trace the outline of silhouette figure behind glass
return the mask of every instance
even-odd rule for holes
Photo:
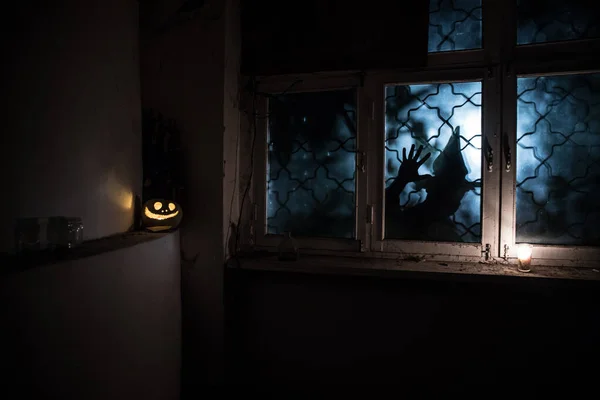
[[[419,175],[418,170],[430,157],[432,153],[428,153],[419,160],[423,150],[422,144],[416,151],[413,143],[407,157],[406,148],[403,148],[402,162],[397,176],[385,191],[386,238],[438,241],[463,241],[461,233],[451,218],[460,207],[464,195],[469,191],[481,185],[466,180],[468,169],[463,159],[460,147],[460,131],[458,126],[443,150],[433,162],[433,175]],[[416,190],[425,189],[427,193],[426,199],[413,207],[402,207],[400,203],[400,194],[409,182],[415,182]]]

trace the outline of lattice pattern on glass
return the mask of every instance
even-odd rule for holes
[[[584,74],[579,75],[547,76],[518,78],[517,128],[516,241],[540,244],[600,245],[600,161],[600,74]]]
[[[482,48],[482,13],[481,0],[430,0],[429,15],[429,31],[428,48],[429,52],[451,51]]]
[[[400,239],[457,242],[481,242],[481,147],[482,129],[481,82],[461,82],[390,86],[385,88],[385,156],[386,160],[385,179],[386,192],[385,207],[385,238],[390,239]]]
[[[269,103],[267,194],[267,232],[272,235],[290,231],[297,236],[354,238],[355,232],[355,199],[356,115],[356,90],[336,90],[332,91],[287,94],[272,98]]]
[[[517,41],[518,45],[600,37],[600,14],[589,7],[592,1],[570,0],[518,0],[518,20]]]

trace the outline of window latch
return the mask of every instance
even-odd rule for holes
[[[257,221],[258,219],[258,204],[254,203],[252,203],[252,210],[251,221]]]
[[[365,152],[357,152],[356,161],[356,166],[359,171],[363,173],[366,172],[366,163],[365,158],[366,160],[366,156]]]
[[[366,216],[367,224],[373,224],[374,222],[374,209],[373,205],[369,205],[371,204],[367,205],[367,209]]]
[[[508,261],[508,257],[509,247],[507,244],[504,244],[503,249],[503,259],[506,261]]]
[[[482,251],[483,256],[485,261],[489,261],[491,257],[491,245],[488,243],[487,243]]]
[[[488,172],[492,172],[493,170],[493,162],[494,154],[493,150],[489,144],[488,142],[487,147],[486,157],[487,165],[487,170]]]
[[[511,171],[512,163],[512,155],[510,146],[508,140],[508,135],[505,134],[505,150],[506,148],[505,155],[506,162],[505,166],[505,170],[506,172],[510,172]]]

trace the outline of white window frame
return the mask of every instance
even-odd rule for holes
[[[515,241],[516,207],[515,189],[516,179],[516,79],[521,76],[570,74],[600,71],[600,38],[524,45],[516,45],[516,1],[483,0],[483,49],[429,53],[426,68],[386,71],[374,70],[259,77],[258,91],[271,94],[322,91],[353,88],[357,89],[357,145],[355,239],[315,238],[296,237],[303,252],[319,254],[336,254],[393,258],[416,255],[439,261],[468,261],[495,260],[516,263],[517,245]],[[391,84],[414,84],[469,81],[482,81],[482,180],[481,243],[449,243],[383,239],[385,150],[384,87]],[[281,240],[281,235],[268,235],[266,229],[267,118],[257,118],[257,124],[251,201],[254,205],[253,226],[253,244],[260,249],[275,249]],[[533,245],[533,265],[597,266],[600,259],[600,247]],[[258,96],[257,115],[267,115],[267,98]],[[493,150],[492,171],[488,170],[488,150],[486,144]],[[556,60],[552,57],[557,54],[576,55]],[[512,168],[506,169],[509,161]]]
[[[295,237],[301,249],[312,251],[328,251],[357,252],[366,250],[365,227],[357,222],[365,219],[366,169],[361,168],[361,163],[365,162],[362,148],[368,121],[362,117],[364,106],[364,91],[361,85],[360,73],[351,71],[338,73],[290,75],[260,78],[257,87],[257,91],[271,95],[312,92],[320,92],[349,89],[355,89],[357,98],[356,176],[355,185],[355,238],[351,239],[339,238]],[[254,223],[255,243],[258,248],[273,249],[282,241],[282,235],[276,234],[268,234],[266,225],[267,217],[267,174],[268,152],[267,144],[268,126],[268,118],[257,118],[254,172],[254,201],[256,214]],[[257,114],[261,116],[266,116],[268,111],[268,96],[258,95]]]
[[[427,255],[429,259],[450,260],[459,257],[465,260],[481,260],[487,253],[489,258],[497,242],[497,218],[493,218],[498,212],[497,202],[488,201],[498,196],[498,171],[492,164],[492,170],[487,170],[486,141],[493,150],[498,148],[496,135],[498,123],[496,110],[500,98],[495,69],[480,67],[459,69],[398,73],[381,73],[370,76],[368,87],[374,110],[373,121],[374,128],[370,143],[368,159],[372,161],[369,166],[370,173],[369,202],[375,210],[374,222],[371,227],[371,252],[400,254],[404,256]],[[384,239],[385,203],[384,205],[385,191],[384,173],[385,163],[385,145],[384,91],[386,85],[404,85],[449,82],[460,82],[463,81],[480,81],[482,85],[482,149],[481,153],[482,163],[481,243],[441,242],[389,239]]]
[[[502,137],[506,138],[501,141],[502,151],[501,155],[504,165],[501,169],[500,247],[497,256],[514,262],[517,258],[518,244],[516,240],[516,170],[518,161],[516,157],[517,121],[517,78],[530,76],[561,75],[600,72],[600,38],[517,45],[517,15],[516,2],[508,1],[504,7],[504,15],[513,15],[501,27],[500,34],[504,49],[508,49],[501,60],[502,94],[503,101],[502,112]],[[565,245],[546,245],[532,244],[532,264],[582,267],[597,266],[600,259],[600,247]],[[506,168],[506,162],[510,162],[510,168]]]
[[[567,75],[593,73],[600,73],[600,63],[592,61],[588,62],[581,60],[551,64],[535,63],[526,59],[507,67],[505,71],[503,90],[504,94],[503,132],[508,139],[508,147],[512,150],[503,149],[504,163],[508,154],[510,157],[511,163],[514,167],[509,170],[503,169],[502,174],[502,181],[501,240],[502,258],[516,259],[519,244],[516,240],[516,170],[518,163],[516,152],[517,127],[517,105],[516,101],[517,89],[517,79],[521,77],[548,76]],[[584,267],[589,266],[597,266],[600,259],[600,248],[588,246],[566,245],[552,245],[532,244],[532,264],[570,266]],[[544,44],[544,51],[551,51],[552,46]],[[562,47],[564,43],[558,42],[558,46]]]

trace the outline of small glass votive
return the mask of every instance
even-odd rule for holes
[[[15,234],[15,249],[17,253],[48,250],[63,249],[70,249],[82,243],[83,239],[83,223],[81,218],[75,217],[34,217],[30,218],[20,218],[16,221]]]
[[[532,246],[528,244],[519,244],[517,249],[518,267],[518,272],[530,272],[531,270],[532,250]]]
[[[299,252],[298,243],[295,238],[292,237],[291,232],[285,232],[283,236],[283,240],[279,243],[278,248],[278,259],[281,261],[295,261],[299,259]]]
[[[15,225],[15,249],[17,253],[45,250],[48,244],[46,235],[48,220],[47,218],[38,218],[33,217],[29,218],[18,218]]]
[[[79,245],[83,242],[83,223],[81,218],[67,218],[67,235],[66,245],[69,249]]]

